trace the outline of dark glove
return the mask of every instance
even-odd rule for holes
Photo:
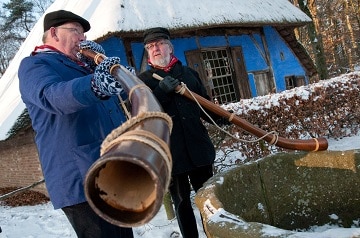
[[[175,89],[180,83],[180,81],[179,80],[174,78],[170,76],[166,76],[159,82],[159,86],[164,92],[169,93],[175,90]]]
[[[95,69],[94,75],[91,83],[91,87],[94,92],[99,98],[103,98],[107,96],[118,95],[122,93],[123,89],[121,85],[110,73],[110,69],[113,65],[121,63],[120,62],[120,58],[116,57],[106,57]]]
[[[220,126],[225,126],[233,124],[227,119],[223,117],[222,117],[218,119],[214,122]]]
[[[216,121],[215,119],[215,123],[219,125],[220,126],[227,126],[232,124],[232,122],[230,122],[228,118],[223,117],[219,117]],[[228,110],[228,112],[232,114],[233,112],[233,110]]]
[[[79,45],[79,49],[88,49],[96,52],[101,54],[105,54],[105,52],[101,45],[93,41],[92,41],[84,40],[86,41],[81,41]],[[86,57],[79,52],[78,52],[76,56],[82,62],[86,64],[92,69],[94,70],[97,65],[96,64],[93,60]]]

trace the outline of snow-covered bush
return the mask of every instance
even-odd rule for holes
[[[360,124],[360,72],[343,75],[334,78],[305,86],[299,87],[279,93],[256,97],[251,99],[244,99],[237,103],[233,103],[221,106],[226,109],[234,111],[236,115],[267,132],[274,131],[278,133],[281,137],[292,139],[305,139],[321,137],[330,138],[339,138],[354,135],[359,132]],[[286,151],[285,149],[270,145],[264,141],[252,143],[243,142],[228,136],[224,133],[217,130],[213,126],[208,125],[209,132],[216,147],[223,154],[216,160],[226,160],[225,156],[236,150],[239,154],[238,159],[233,159],[232,163],[241,163],[258,159],[275,152]],[[248,133],[238,126],[232,125],[226,128],[232,135],[243,140],[254,140],[258,138]]]

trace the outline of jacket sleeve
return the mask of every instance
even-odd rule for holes
[[[24,102],[29,105],[34,105],[48,112],[56,114],[69,114],[83,109],[91,105],[100,101],[91,90],[90,82],[92,75],[87,75],[83,72],[74,70],[74,68],[70,68],[61,62],[54,62],[48,61],[40,57],[32,56],[22,59],[18,73],[20,91]]]

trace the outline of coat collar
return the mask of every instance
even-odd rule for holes
[[[77,61],[73,60],[55,48],[51,46],[47,45],[44,45],[40,46],[36,46],[34,50],[31,54],[31,56],[42,55],[54,55],[63,64],[67,66],[83,72],[87,74],[92,73],[93,73],[93,70],[87,66],[87,65],[80,61]]]

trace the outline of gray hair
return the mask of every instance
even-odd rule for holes
[[[48,30],[44,32],[42,38],[42,42],[45,43],[46,43],[46,40],[49,33],[49,30]]]

